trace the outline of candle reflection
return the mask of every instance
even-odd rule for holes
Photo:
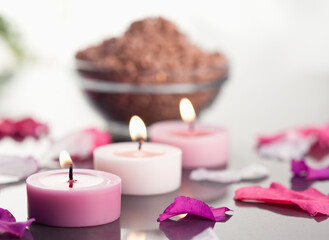
[[[121,240],[120,225],[120,220],[115,220],[117,221],[107,224],[93,227],[77,228],[66,228],[52,227],[35,223],[30,226],[29,229],[33,236],[34,240],[41,240],[45,239],[50,240],[59,240],[57,239],[66,240],[76,239],[83,240],[93,240],[98,239],[117,240]]]
[[[179,191],[177,191],[166,194],[149,196],[133,196],[123,195],[121,204],[121,218],[120,216],[121,227],[128,229],[137,230],[157,230],[159,225],[157,221],[159,214],[163,212],[167,206],[173,202]]]
[[[144,240],[146,239],[146,235],[145,232],[130,232],[126,238],[123,239],[128,240]]]
[[[210,201],[214,201],[224,197],[226,195],[227,189],[227,185],[219,183],[205,181],[201,182],[198,182],[190,180],[189,178],[191,171],[192,170],[183,170],[182,175],[182,182],[179,195],[187,196],[198,199],[205,202]]]

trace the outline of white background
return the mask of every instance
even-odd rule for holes
[[[2,87],[0,95],[0,115],[5,116],[17,116],[31,115],[39,118],[50,124],[53,134],[60,135],[85,126],[105,126],[103,119],[88,105],[80,91],[72,65],[74,53],[79,49],[99,42],[107,37],[117,36],[123,33],[131,21],[149,16],[163,16],[175,21],[181,30],[190,36],[192,40],[207,49],[216,49],[225,53],[230,59],[231,75],[222,94],[217,99],[214,105],[201,116],[201,121],[227,127],[231,131],[233,150],[244,148],[249,151],[255,142],[255,137],[260,133],[270,133],[290,127],[311,124],[325,124],[329,120],[329,1],[271,0],[265,1],[257,0],[245,1],[241,0],[221,1],[106,1],[96,0],[92,1],[38,0],[22,1],[14,0],[8,1],[0,0],[0,13],[7,18],[20,33],[30,59],[30,63],[21,68],[12,80]]]

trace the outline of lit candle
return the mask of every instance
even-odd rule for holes
[[[139,117],[135,116],[131,119],[129,128],[132,140],[137,142],[128,142],[105,145],[94,150],[94,163],[95,169],[111,172],[118,175],[122,178],[122,193],[130,195],[149,195],[160,194],[170,192],[179,188],[181,181],[181,150],[175,147],[163,144],[143,142],[147,139],[146,127]]]
[[[121,197],[121,181],[120,177],[110,173],[100,171],[84,169],[73,169],[73,163],[69,155],[66,151],[62,151],[60,155],[60,162],[62,166],[69,166],[69,171],[65,170],[56,170],[37,173],[30,176],[26,180],[28,204],[28,214],[29,218],[35,218],[36,222],[47,225],[61,227],[81,227],[101,225],[114,221],[120,217]]]
[[[213,167],[218,167],[226,165],[228,159],[229,139],[228,131],[226,129],[214,126],[206,125],[195,122],[196,115],[192,104],[186,97],[180,101],[180,111],[183,121],[164,121],[153,124],[150,128],[150,138],[151,142],[168,144],[180,148],[183,152],[183,156],[182,163],[184,168]]]

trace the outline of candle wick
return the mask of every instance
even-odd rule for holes
[[[140,151],[143,143],[144,143],[144,140],[142,139],[140,139],[139,142],[138,150]]]
[[[69,180],[73,180],[73,164],[71,164],[69,168]]]

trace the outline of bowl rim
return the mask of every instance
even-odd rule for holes
[[[207,82],[193,83],[180,83],[158,84],[149,84],[141,83],[143,84],[131,83],[120,83],[112,81],[95,79],[82,78],[81,83],[83,89],[89,91],[93,91],[103,93],[133,93],[166,94],[179,94],[194,93],[206,90],[213,89],[218,89],[228,80],[228,74],[222,77],[212,81]]]

